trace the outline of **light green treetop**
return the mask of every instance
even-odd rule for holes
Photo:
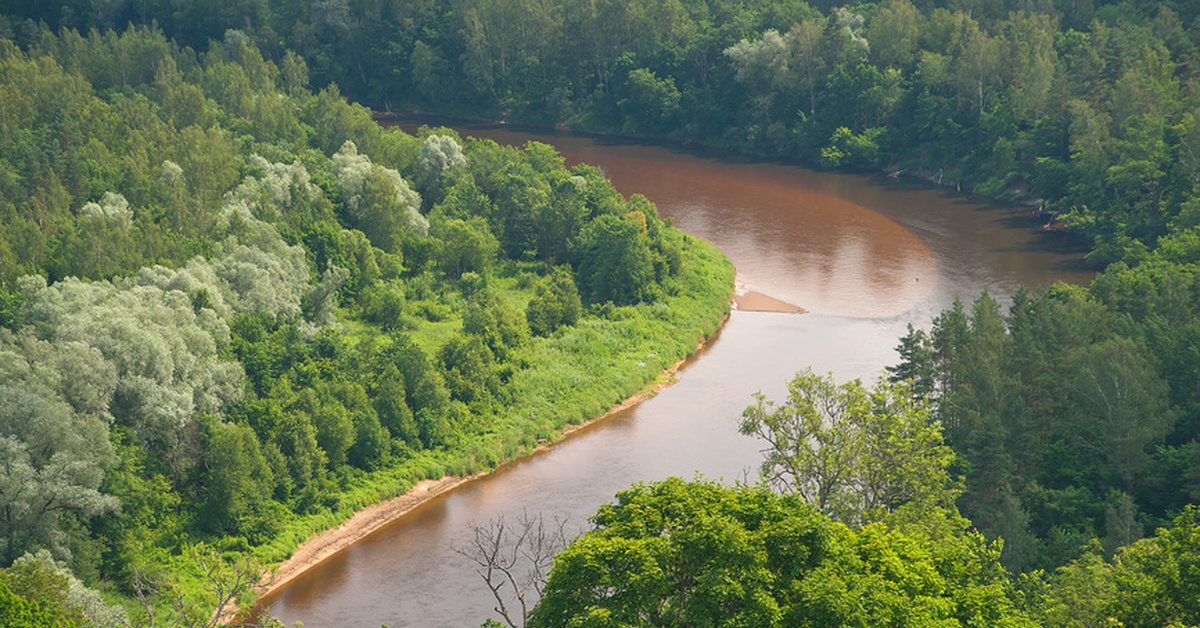
[[[909,502],[951,507],[958,491],[946,469],[953,459],[953,452],[943,444],[940,426],[933,421],[923,401],[914,398],[906,384],[881,381],[868,391],[858,379],[838,386],[830,375],[819,376],[807,369],[788,382],[789,397],[779,405],[758,393],[755,405],[745,408],[739,431],[762,439],[768,444],[761,470],[762,477],[782,490],[797,494],[834,519],[852,525],[860,525]]]

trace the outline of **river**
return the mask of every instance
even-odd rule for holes
[[[643,193],[681,230],[717,244],[737,266],[739,289],[755,291],[808,310],[808,315],[735,311],[719,335],[678,373],[678,383],[655,397],[578,433],[548,450],[432,500],[303,575],[262,602],[285,623],[303,622],[304,628],[477,626],[492,614],[493,598],[468,560],[453,551],[470,543],[472,526],[502,516],[517,518],[524,511],[569,519],[568,527],[579,532],[602,503],[633,483],[675,476],[735,480],[755,475],[762,445],[737,433],[736,421],[757,390],[774,399],[783,398],[786,380],[802,368],[833,372],[838,379],[872,379],[896,359],[894,348],[909,323],[923,328],[957,296],[968,302],[984,288],[1004,303],[1022,283],[1039,286],[1061,280],[1082,283],[1092,276],[1080,266],[1079,251],[1065,250],[1060,235],[1043,231],[1027,209],[976,201],[927,185],[875,176],[815,172],[791,165],[756,162],[645,143],[515,131],[503,126],[462,126],[459,131],[513,145],[533,140],[556,145],[569,165],[584,162],[599,166],[623,194]]]

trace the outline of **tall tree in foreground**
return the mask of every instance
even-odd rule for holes
[[[755,405],[745,408],[739,430],[767,442],[761,470],[763,478],[786,492],[795,492],[823,513],[846,524],[857,525],[911,502],[950,507],[958,492],[947,470],[954,453],[942,443],[941,428],[933,421],[922,400],[915,399],[907,384],[882,381],[869,391],[858,379],[838,386],[831,375],[819,376],[806,369],[790,380],[787,400],[778,405],[758,392]]]

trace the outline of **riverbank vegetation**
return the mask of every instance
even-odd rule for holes
[[[968,307],[959,303],[936,318],[930,331],[911,330],[899,347],[903,362],[894,369],[895,377],[914,377],[919,389],[927,390],[947,439],[958,455],[956,470],[965,477],[966,491],[958,502],[962,510],[988,537],[1005,539],[1004,563],[1014,570],[1053,569],[1079,558],[1091,539],[1099,539],[1106,557],[1181,516],[1183,509],[1200,501],[1200,396],[1200,334],[1200,293],[1196,262],[1168,262],[1158,250],[1135,268],[1116,263],[1088,288],[1062,285],[1016,295],[1008,312],[985,292]]]
[[[983,295],[940,314],[930,330],[913,329],[901,342],[893,378],[908,380],[955,454],[947,473],[964,481],[955,506],[988,541],[1004,540],[998,560],[1021,578],[1022,611],[1049,625],[1195,623],[1195,506],[1200,496],[1200,5],[1183,0],[1001,2],[884,0],[876,3],[710,0],[456,2],[336,0],[313,2],[1,2],[2,74],[0,293],[6,381],[33,382],[12,392],[0,450],[31,491],[70,485],[56,509],[9,520],[4,551],[11,562],[18,544],[54,549],[85,582],[127,582],[134,555],[186,570],[172,549],[200,537],[278,557],[297,537],[421,477],[485,466],[628,393],[714,324],[716,296],[684,304],[686,294],[717,294],[729,280],[710,250],[662,226],[645,200],[619,198],[593,169],[565,170],[546,146],[513,150],[429,130],[414,138],[378,128],[340,94],[384,108],[421,109],[711,144],[828,167],[892,168],[979,193],[1025,199],[1046,210],[1047,228],[1071,230],[1091,244],[1087,259],[1103,271],[1092,285],[1021,291],[1010,306]],[[678,317],[706,321],[666,347],[651,346]],[[555,415],[567,389],[595,391]],[[631,353],[617,353],[615,339],[633,333],[641,344]],[[58,425],[109,438],[59,437]]]
[[[175,44],[150,27],[118,33],[45,32],[25,47],[0,38],[0,312],[0,590],[11,625],[152,625],[150,611],[163,623],[202,625],[235,585],[246,602],[248,558],[265,565],[282,560],[309,534],[336,525],[356,509],[405,492],[418,480],[490,469],[635,394],[719,327],[732,289],[732,266],[711,246],[674,230],[644,197],[625,198],[592,166],[567,167],[550,146],[504,147],[430,128],[414,136],[376,125],[367,109],[347,103],[334,88],[310,92],[305,61],[293,54],[277,65],[235,32],[201,52]],[[184,615],[172,604],[182,594]]]
[[[593,528],[575,541],[557,558],[540,604],[532,613],[528,626],[681,626],[704,625],[765,626],[1036,626],[1014,603],[1015,591],[995,557],[996,551],[962,519],[939,514],[913,526],[873,524],[855,530],[831,521],[798,494],[777,495],[763,487],[728,488],[709,483],[672,479],[623,491],[595,515]]]
[[[942,423],[931,418],[929,398],[906,383],[879,382],[869,390],[856,380],[838,386],[832,378],[805,371],[789,382],[787,399],[778,404],[761,397],[745,410],[740,428],[767,444],[761,484],[729,488],[702,481],[685,482],[677,478],[624,490],[593,516],[591,528],[566,546],[539,587],[540,603],[527,614],[501,613],[508,626],[667,626],[712,625],[779,626],[840,625],[901,626],[1144,626],[1195,625],[1200,617],[1195,595],[1200,544],[1200,508],[1190,504],[1153,536],[1126,546],[1091,538],[1070,549],[1079,557],[1052,572],[1029,569],[1015,573],[1010,539],[962,516],[955,496],[967,512],[979,494],[960,490],[961,459],[942,440]],[[506,556],[531,555],[529,537],[497,534],[490,537]],[[1126,531],[1137,525],[1131,518],[1115,522]],[[501,610],[506,608],[502,594],[493,588]]]

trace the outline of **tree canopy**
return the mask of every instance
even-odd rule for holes
[[[767,444],[761,469],[762,478],[783,491],[799,495],[825,515],[851,526],[873,520],[908,503],[952,507],[957,491],[947,470],[955,456],[942,442],[941,430],[919,398],[915,400],[907,386],[880,382],[869,391],[857,380],[838,385],[831,374],[819,376],[806,369],[788,382],[789,397],[779,406],[757,393],[755,405],[746,408],[738,429],[744,434],[756,436]]]
[[[241,30],[224,30],[203,49],[189,48],[150,24],[114,31],[45,30],[14,42],[12,17],[28,13],[5,3],[0,24],[0,250],[0,595],[11,622],[92,625],[3,579],[26,557],[42,554],[72,578],[131,600],[174,579],[184,624],[212,618],[203,585],[230,568],[244,558],[280,561],[297,540],[364,505],[397,494],[421,479],[493,467],[567,425],[597,414],[694,349],[698,338],[715,330],[724,310],[733,270],[712,247],[675,233],[643,198],[625,199],[591,166],[568,169],[550,146],[503,147],[436,128],[410,135],[375,123],[367,109],[347,102],[335,86],[312,93],[306,59],[289,52],[276,61]],[[584,265],[607,267],[606,252],[584,244],[611,223],[624,224],[637,270],[603,286],[602,307],[584,309],[577,283]],[[598,366],[644,364],[646,355],[662,356],[614,381]],[[659,284],[687,277],[688,289],[666,292]],[[186,559],[201,542],[214,548],[196,561]],[[103,19],[132,16],[115,7]]]
[[[530,626],[787,626],[850,625],[893,626],[1033,626],[1032,619],[1018,608],[1017,597],[999,561],[999,549],[965,527],[965,522],[935,510],[922,515],[940,521],[913,534],[878,522],[854,531],[825,517],[797,495],[778,495],[762,487],[729,488],[702,481],[685,482],[677,478],[624,490],[594,516],[594,528],[571,543],[555,560],[544,594],[531,616]]]

